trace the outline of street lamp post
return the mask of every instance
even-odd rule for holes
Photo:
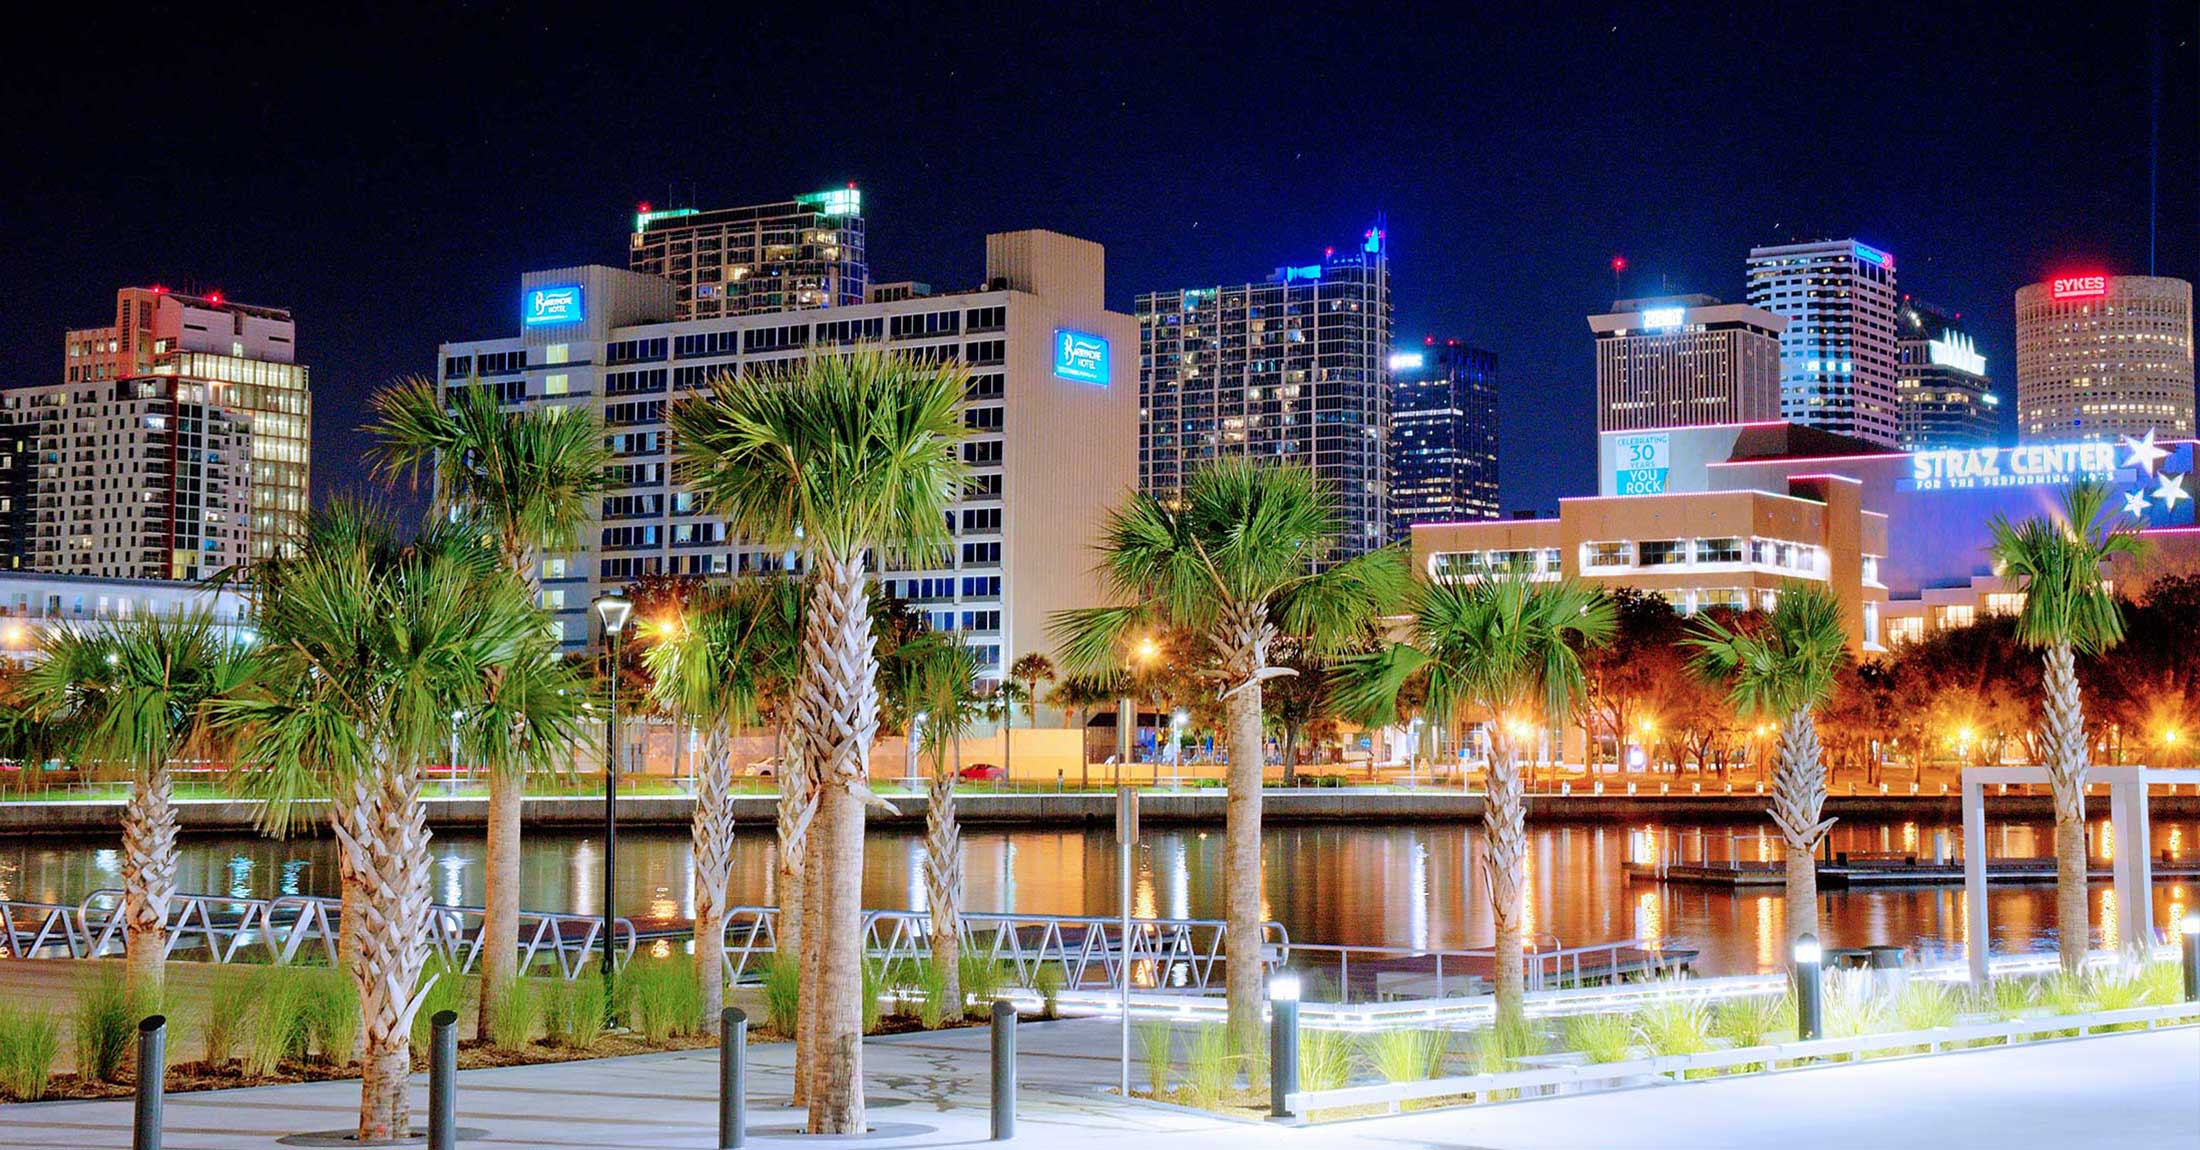
[[[459,728],[464,718],[464,710],[455,710],[451,713],[450,754],[446,777],[446,795],[455,795],[458,780],[460,751],[459,742],[460,735]]]
[[[603,873],[602,884],[602,949],[601,975],[604,986],[606,1019],[610,1019],[613,1009],[615,982],[614,942],[616,855],[616,813],[618,754],[618,689],[620,641],[633,605],[624,595],[612,591],[595,597],[592,604],[603,626],[609,662],[609,708],[606,722]]]
[[[1180,708],[1173,713],[1171,724],[1171,739],[1168,755],[1172,768],[1172,790],[1181,790],[1181,749],[1183,733],[1189,722],[1189,711]]]

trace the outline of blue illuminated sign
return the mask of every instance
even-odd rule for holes
[[[579,322],[584,318],[583,289],[581,285],[561,285],[533,289],[524,294],[523,323],[527,327],[560,325]]]
[[[1884,267],[1892,268],[1894,261],[1891,254],[1857,242],[1854,246],[1856,257],[1862,260]]]
[[[1109,382],[1109,343],[1104,337],[1067,329],[1056,329],[1054,333],[1055,352],[1053,370],[1055,376],[1066,380],[1107,386]]]

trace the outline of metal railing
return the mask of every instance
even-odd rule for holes
[[[1202,992],[1215,985],[1226,962],[1227,922],[1213,919],[1132,919],[1127,943],[1120,919],[1092,916],[970,912],[960,916],[959,931],[962,952],[999,964],[1015,988],[1035,989],[1040,969],[1052,965],[1062,970],[1061,988],[1073,991],[1119,987],[1127,970],[1134,986]],[[929,960],[934,932],[928,911],[875,910],[864,912],[863,927],[866,957],[890,967]],[[729,909],[726,925],[725,965],[735,983],[756,976],[763,957],[776,953],[777,907],[743,906]],[[1261,959],[1264,970],[1281,966],[1290,959],[1293,945],[1280,922],[1262,923]]]
[[[1336,1002],[1352,1002],[1356,988],[1352,968],[1355,961],[1361,963],[1364,998],[1374,1000],[1444,998],[1488,993],[1487,972],[1494,968],[1495,952],[1490,948],[1437,949],[1390,946],[1298,943],[1291,948],[1294,963],[1300,970],[1334,975]],[[1658,974],[1693,957],[1695,951],[1685,946],[1636,938],[1566,948],[1554,934],[1527,939],[1523,956],[1523,989],[1532,992],[1618,981],[1625,976]],[[1310,984],[1303,993],[1313,998],[1319,991]]]
[[[273,965],[287,965],[316,950],[332,966],[338,959],[341,899],[290,894],[267,899],[179,893],[170,902],[164,958],[202,954],[205,960],[225,965],[255,951]],[[8,949],[17,957],[34,957],[39,950],[61,945],[71,958],[97,958],[125,952],[129,927],[121,911],[123,891],[109,888],[94,891],[74,908],[55,908],[39,904],[7,904],[11,943],[17,937],[18,907],[26,912],[21,922],[36,918],[42,925]],[[589,956],[599,948],[603,922],[597,916],[521,911],[518,970],[527,975],[546,963],[565,979],[571,980],[589,967]],[[485,910],[479,907],[430,905],[425,928],[430,949],[454,969],[468,973],[478,964]],[[635,953],[638,938],[631,920],[614,919],[613,958],[622,965]],[[51,910],[67,911],[64,923],[52,923]]]
[[[77,908],[65,905],[22,901],[0,900],[0,952],[11,958],[37,958],[50,948],[61,948],[63,957],[82,957],[89,946],[80,929]]]

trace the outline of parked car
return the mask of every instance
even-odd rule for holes
[[[763,778],[775,778],[777,774],[777,762],[769,757],[749,763],[743,770],[743,774],[748,777]]]
[[[958,774],[958,779],[965,782],[976,781],[997,781],[1005,778],[1005,772],[998,765],[980,762],[964,767]]]

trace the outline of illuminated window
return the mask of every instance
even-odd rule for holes
[[[2015,615],[2022,611],[2026,597],[2024,592],[1989,593],[1985,599],[1985,610],[1990,615]]]
[[[1714,538],[1696,540],[1695,561],[1702,563],[1738,563],[1742,561],[1742,541],[1738,538]]]
[[[1639,564],[1644,567],[1650,567],[1685,563],[1688,559],[1688,546],[1686,540],[1650,540],[1639,543]]]
[[[1585,568],[1606,568],[1631,566],[1632,560],[1632,545],[1625,541],[1600,541],[1584,543],[1581,559]]]
[[[1968,627],[1975,622],[1976,613],[1973,605],[1947,605],[1939,609],[1939,625],[1942,629]]]

